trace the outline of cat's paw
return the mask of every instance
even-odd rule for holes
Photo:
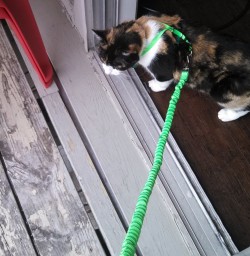
[[[157,92],[163,91],[166,90],[173,81],[173,79],[170,79],[172,80],[162,82],[156,81],[158,80],[153,80],[149,81],[149,87],[150,87],[152,91]]]
[[[242,116],[246,115],[249,111],[244,110],[240,111],[238,111],[230,109],[221,109],[218,113],[218,117],[221,121],[226,122],[235,120]]]
[[[122,72],[116,69],[113,69],[111,73],[111,75],[120,75],[121,73]]]
[[[117,70],[110,66],[105,65],[107,64],[102,64],[103,68],[105,72],[105,74],[110,75],[119,75],[121,72],[118,70]]]
[[[113,69],[111,66],[107,66],[106,64],[102,63],[103,71],[104,69],[105,74],[110,75]]]

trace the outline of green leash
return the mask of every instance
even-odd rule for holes
[[[189,71],[188,67],[183,69],[181,74],[180,79],[175,88],[175,90],[171,98],[167,112],[165,122],[157,144],[152,169],[150,170],[148,178],[144,187],[139,196],[132,219],[125,238],[123,242],[122,248],[120,256],[134,256],[136,249],[137,244],[141,231],[147,208],[148,202],[154,186],[156,179],[161,167],[163,159],[163,154],[171,126],[172,124],[173,118],[177,103],[180,97],[181,90],[188,79]],[[142,55],[146,54],[161,37],[165,32],[167,30],[169,30],[176,35],[181,39],[187,42],[190,46],[190,51],[187,59],[189,63],[189,56],[191,55],[191,45],[184,35],[179,31],[173,28],[166,24],[164,24],[165,28],[157,34],[150,44],[146,47],[142,53]]]

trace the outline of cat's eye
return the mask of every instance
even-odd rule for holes
[[[130,54],[131,53],[127,51],[123,51],[122,54],[124,56],[129,56]]]

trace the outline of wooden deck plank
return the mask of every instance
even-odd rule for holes
[[[0,26],[0,57],[1,61],[0,108],[0,116],[1,124],[0,128],[1,150],[4,162],[10,179],[21,206],[24,214],[33,236],[35,245],[37,250],[40,255],[96,255],[94,256],[104,255],[103,250],[92,227],[66,168],[53,140],[52,136],[36,101],[23,74],[16,58],[3,30],[2,26]]]
[[[4,170],[1,162],[0,164],[0,255],[3,256],[19,255],[28,256],[33,256],[37,255],[34,249],[23,220],[20,211],[16,202],[9,183]]]
[[[125,235],[125,231],[118,216],[106,190],[88,153],[83,143],[81,138],[76,129],[65,107],[59,94],[52,94],[43,98],[43,101],[66,153],[69,159],[84,193],[93,213],[105,240],[112,255],[118,255],[120,250],[120,245]],[[67,123],[67,126],[63,125]]]
[[[239,253],[234,256],[249,256],[250,254],[250,247],[247,248]]]
[[[95,164],[106,182],[106,186],[112,195],[118,209],[126,222],[130,221],[138,195],[146,179],[148,173],[149,167],[146,160],[142,154],[141,145],[137,143],[136,137],[129,124],[122,118],[120,113],[113,104],[112,100],[100,83],[90,65],[80,41],[71,27],[66,24],[65,17],[58,6],[56,2],[46,1],[36,1],[32,0],[31,4],[39,25],[49,55],[62,85],[61,91],[65,96],[69,102],[68,106],[76,117],[88,143],[92,151],[92,156],[95,160]],[[158,185],[156,185],[152,197],[139,244],[141,250],[143,255],[200,255],[192,242],[187,242],[186,238],[180,231],[175,221],[177,216],[173,214],[167,200],[163,197]],[[66,42],[61,44],[55,46],[55,42]],[[70,38],[70,46],[66,39]],[[49,14],[50,10],[53,14],[53,17]],[[49,36],[44,36],[49,32]]]
[[[206,202],[206,210],[203,204],[205,200],[208,201],[207,197],[203,194],[204,190],[197,193],[197,186],[194,188],[186,172],[176,158],[176,154],[181,154],[176,151],[178,146],[173,146],[174,140],[170,133],[168,143],[165,148],[163,163],[159,175],[166,189],[174,203],[177,210],[182,217],[192,236],[200,250],[209,255],[228,255],[230,251],[225,247],[229,246],[232,252],[236,252],[237,250],[232,242],[225,229],[221,227],[220,232],[214,224],[218,224],[222,225],[219,218],[216,214],[211,215],[213,208],[210,202]],[[130,70],[129,73],[124,73],[118,76],[108,76],[113,89],[120,98],[120,102],[124,105],[125,111],[132,121],[133,125],[137,129],[140,136],[140,140],[143,146],[152,160],[160,131],[160,127],[156,122],[152,113],[154,110],[154,106],[148,102],[150,100],[149,97],[140,81],[136,81],[137,77],[134,70]],[[142,93],[143,96],[147,103],[143,102]],[[226,246],[224,238],[228,239]],[[206,211],[210,206],[209,213]],[[99,68],[95,66],[96,71]],[[161,118],[161,126],[163,122]]]
[[[67,157],[68,158],[85,197],[86,197],[89,204],[97,222],[98,226],[102,233],[109,250],[112,255],[118,255],[120,251],[120,245],[125,235],[125,231],[114,207],[99,176],[80,136],[57,90],[52,91],[44,89],[44,87],[23,51],[18,42],[16,42],[33,81],[43,102],[47,112],[59,138]],[[56,82],[52,82],[52,87],[57,88]]]
[[[37,90],[41,98],[47,95],[52,94],[56,92],[58,92],[58,88],[54,82],[47,88],[45,88],[43,84],[40,81],[37,73],[34,69],[22,47],[19,41],[16,37],[15,33],[11,30],[7,28],[5,31],[11,44],[16,56],[17,56],[20,65],[22,69],[25,74],[26,78],[30,85],[33,83],[32,79],[31,80],[30,75],[28,72],[32,71],[32,77],[33,79],[34,76],[35,80],[39,80],[39,84],[41,84],[41,86],[37,87]]]

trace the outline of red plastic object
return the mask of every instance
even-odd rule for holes
[[[0,19],[7,19],[8,23],[12,29],[15,33],[23,48],[35,70],[46,88],[50,86],[53,80],[53,69],[48,57],[38,28],[35,20],[30,6],[28,0],[0,0]]]

